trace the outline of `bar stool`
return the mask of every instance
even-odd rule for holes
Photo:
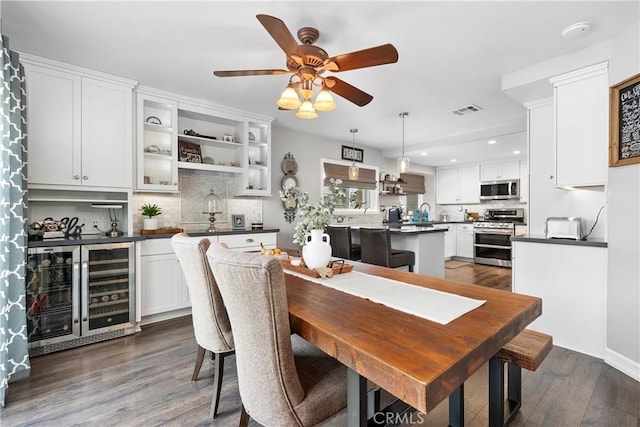
[[[410,272],[413,272],[413,268],[415,263],[415,255],[414,251],[391,249],[390,231],[385,228],[376,229],[374,228],[359,228],[361,251],[361,262],[394,268],[408,266]]]
[[[330,236],[330,243],[332,250],[332,256],[335,257],[352,260],[359,260],[361,257],[361,246],[357,244],[352,243],[351,226],[327,226],[325,231]]]

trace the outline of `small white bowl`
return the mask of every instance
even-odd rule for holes
[[[292,258],[291,261],[291,265],[294,266],[300,266],[301,264],[301,259],[299,258]]]

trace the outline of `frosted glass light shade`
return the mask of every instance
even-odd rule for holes
[[[296,114],[297,117],[303,119],[314,119],[318,117],[317,113],[316,112],[313,108],[311,101],[307,97],[305,100],[300,107],[300,108]]]
[[[213,190],[210,190],[210,192],[203,200],[203,213],[207,214],[218,213],[222,213],[222,204],[221,200],[219,196],[215,194]]]
[[[282,94],[280,98],[277,102],[278,106],[284,109],[295,109],[301,107],[301,102],[294,88],[289,84]]]
[[[398,158],[397,162],[399,173],[404,173],[408,172],[410,164],[410,159],[404,155],[401,156],[403,157]]]
[[[325,87],[317,95],[315,103],[313,104],[313,108],[318,111],[322,111],[324,112],[331,111],[337,108],[336,102],[335,103],[331,94]]]
[[[359,168],[354,163],[349,167],[348,171],[349,179],[352,180],[357,180],[359,176]]]

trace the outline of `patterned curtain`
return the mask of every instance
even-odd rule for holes
[[[25,283],[26,254],[27,248],[26,217],[26,98],[24,86],[24,70],[18,60],[18,54],[9,50],[8,38],[1,36],[0,43],[0,82],[2,103],[0,109],[0,144],[2,180],[0,182],[0,210],[4,213],[0,223],[0,409],[4,407],[6,394],[9,382],[27,377],[30,371],[26,320]]]

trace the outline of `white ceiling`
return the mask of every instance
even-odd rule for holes
[[[465,1],[388,1],[282,1],[193,1],[112,1],[2,1],[0,6],[2,33],[9,36],[12,49],[136,80],[144,85],[199,98],[273,117],[275,125],[351,142],[350,128],[359,128],[355,144],[381,148],[391,157],[396,156],[402,142],[402,122],[397,114],[403,110],[411,113],[405,120],[405,150],[414,162],[436,166],[450,163],[453,157],[460,163],[513,156],[513,150],[526,151],[524,107],[501,91],[502,75],[584,48],[615,36],[639,21],[639,1]],[[294,37],[301,26],[313,26],[321,32],[317,44],[333,56],[392,42],[400,54],[398,63],[340,73],[336,76],[374,96],[371,104],[360,108],[337,96],[338,109],[311,121],[298,119],[292,111],[279,111],[274,103],[288,82],[288,75],[222,78],[213,76],[213,70],[286,68],[284,53],[256,19],[256,13],[274,15],[285,22]],[[580,21],[590,21],[591,31],[581,37],[562,39],[563,28]],[[480,105],[483,111],[456,117],[451,111],[472,104]],[[487,146],[488,139],[496,139],[499,143]]]

